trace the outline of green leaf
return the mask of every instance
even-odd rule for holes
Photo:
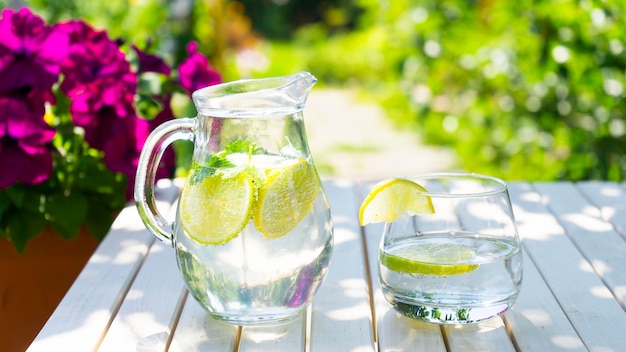
[[[113,172],[108,169],[100,162],[94,158],[85,156],[80,160],[80,165],[82,172],[79,177],[79,188],[81,189],[103,194],[112,194],[121,189],[122,191],[122,196],[127,183],[126,177],[122,174]]]
[[[7,217],[6,226],[6,236],[14,245],[19,253],[24,251],[28,241],[43,231],[46,226],[46,221],[43,214],[39,212],[31,212],[23,210],[13,212]]]
[[[114,220],[114,216],[110,209],[104,205],[95,203],[90,205],[85,222],[85,224],[90,233],[99,240],[103,239],[110,229],[112,224]]]
[[[256,146],[256,145],[248,140],[242,139],[236,139],[231,141],[224,147],[224,151],[225,155],[236,153],[243,153],[252,155],[253,154],[260,154],[264,152],[264,149]]]
[[[12,200],[6,191],[0,191],[0,221],[2,218],[3,213],[9,209],[13,203]]]
[[[24,187],[23,186],[18,184],[19,185],[14,185],[6,189],[6,194],[12,201],[16,206],[20,207],[23,205],[26,192]]]
[[[135,100],[135,105],[137,109],[137,113],[143,118],[149,120],[153,119],[163,110],[163,106],[160,102],[149,95],[138,93]]]
[[[67,239],[73,239],[77,236],[79,228],[85,221],[89,205],[87,201],[83,195],[79,193],[73,193],[67,196],[61,195],[55,195],[48,198],[45,205],[46,214],[52,228],[56,231],[63,237]]]
[[[212,168],[199,166],[198,164],[194,163],[194,165],[190,174],[190,182],[192,185],[197,184],[201,182],[206,178],[211,176],[216,173],[214,168]]]
[[[42,194],[39,188],[31,187],[25,190],[22,203],[19,207],[27,210],[38,213],[42,212],[42,206],[41,208],[43,198]]]
[[[139,94],[146,95],[156,96],[160,95],[164,93],[163,85],[165,84],[166,80],[166,76],[160,73],[152,72],[142,72],[138,77],[138,86]]]
[[[215,174],[216,169],[234,167],[235,165],[228,160],[227,156],[236,153],[242,153],[250,155],[267,153],[265,149],[259,147],[247,140],[238,138],[230,141],[224,147],[223,152],[210,154],[203,164],[193,163],[190,174],[190,184],[197,184],[206,178]]]

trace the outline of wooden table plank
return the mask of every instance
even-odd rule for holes
[[[383,296],[382,290],[379,280],[378,256],[384,225],[380,224],[369,224],[363,228],[371,277],[371,281],[376,321],[377,338],[379,351],[405,351],[409,350],[422,351],[446,351],[445,343],[439,326],[417,321],[403,316],[395,311]],[[373,183],[362,183],[359,189],[359,196],[355,210],[357,214],[361,203],[373,185]]]
[[[179,312],[181,299],[186,295],[185,288],[177,268],[175,255],[172,248],[156,240],[151,248],[119,311],[116,315],[98,351],[116,351],[133,346],[139,346],[145,350],[165,350],[168,344],[171,331]]]
[[[236,351],[240,333],[240,328],[236,326],[221,323],[210,317],[206,311],[191,296],[187,295],[184,307],[182,313],[176,326],[169,350],[171,352],[193,352],[216,351]]]
[[[520,350],[525,351],[533,351],[586,350],[581,339],[542,277],[526,250],[524,250],[524,278],[521,291],[516,303],[505,317]],[[558,221],[541,205],[542,197],[527,183],[515,183],[509,185],[513,207],[520,236],[523,242],[534,241],[540,241],[550,232],[542,230],[553,228],[558,232]]]
[[[347,181],[325,182],[325,186],[330,202],[334,225],[335,242],[329,272],[317,295],[312,304],[312,314],[310,344],[310,351],[375,351],[374,342],[372,320],[367,277],[364,267],[365,260],[360,228],[355,213],[354,183]]]
[[[154,241],[154,237],[147,231],[140,219],[134,204],[130,204],[118,215],[110,231],[99,246],[53,314],[27,351],[52,351],[62,346],[67,351],[87,351],[94,350],[106,332],[113,317],[122,303],[148,250]],[[178,188],[171,182],[165,180],[158,183],[156,194],[157,205],[164,213],[169,209],[178,192]]]
[[[595,273],[590,263],[585,259],[559,222],[546,206],[563,207],[554,196],[545,195],[536,191],[543,191],[553,195],[551,187],[565,191],[560,185],[554,183],[530,189],[523,184],[510,184],[512,198],[515,205],[514,209],[519,224],[525,228],[520,234],[524,243],[524,248],[537,267],[556,298],[588,349],[621,350],[626,333],[626,316],[621,308],[611,296],[609,291]],[[560,200],[573,203],[577,199],[566,196]],[[605,324],[608,320],[612,324]]]
[[[109,351],[118,351],[129,346],[137,346],[137,350],[166,350],[170,339],[170,334],[182,307],[186,294],[186,289],[177,268],[175,253],[171,245],[158,241],[154,241],[142,265],[119,310],[115,316],[98,350],[102,352]],[[177,207],[173,205],[165,216],[170,222],[175,219]],[[172,204],[177,204],[177,197]],[[179,190],[182,185],[177,185]]]
[[[601,210],[580,193],[575,185],[570,183],[549,184],[539,184],[535,186],[546,198],[548,207],[562,224],[569,235],[592,266],[594,271],[602,280],[610,291],[610,293],[602,288],[594,288],[594,295],[613,295],[622,308],[626,310],[626,260],[626,240],[617,233],[613,225],[602,217]],[[626,203],[626,198],[622,192],[622,203]]]
[[[562,310],[558,302],[542,278],[534,264],[524,250],[524,274],[522,288],[515,304],[505,315],[505,320],[520,351],[586,351],[584,344]],[[527,232],[523,225],[519,227],[520,233]],[[525,217],[520,214],[521,219]]]
[[[617,232],[626,240],[626,185],[613,182],[603,181],[587,181],[577,183],[577,187],[600,211],[600,216],[606,221],[612,224]]]
[[[278,324],[274,324],[263,326],[257,326],[243,327],[239,347],[239,351],[253,352],[278,351],[304,351],[306,348],[306,327],[307,311],[305,310],[292,320]]]
[[[588,200],[599,209],[600,215],[604,221],[612,224],[616,232],[626,241],[626,185],[609,182],[590,181],[588,182],[581,182],[576,185]],[[600,250],[601,259],[596,258],[592,263],[598,275],[602,277],[621,305],[626,311],[626,270],[622,270],[626,267],[626,242],[612,241],[615,245],[610,252],[606,253]],[[608,243],[602,243],[603,246]]]
[[[447,338],[450,351],[499,351],[503,352],[510,351],[516,351],[504,325],[503,320],[499,317],[496,318],[476,324],[460,325],[447,325],[443,328]]]

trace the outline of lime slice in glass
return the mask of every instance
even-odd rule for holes
[[[412,243],[408,245],[389,248],[386,252],[382,252],[380,260],[382,264],[392,271],[408,274],[413,274],[443,276],[447,276],[465,274],[473,271],[478,268],[478,264],[466,263],[476,256],[474,249],[459,244],[449,243]]]

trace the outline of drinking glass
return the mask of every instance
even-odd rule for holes
[[[523,270],[522,251],[506,184],[500,179],[482,175],[463,173],[438,173],[409,178],[428,190],[419,196],[430,197],[435,213],[402,217],[385,225],[379,253],[379,278],[385,298],[397,311],[413,319],[440,324],[466,324],[478,322],[492,318],[507,311],[516,300],[521,287]]]

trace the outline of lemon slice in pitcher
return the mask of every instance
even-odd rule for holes
[[[305,159],[298,159],[295,163],[284,166],[269,168],[264,183],[259,190],[258,199],[254,211],[254,222],[257,229],[262,235],[268,238],[277,238],[285,235],[295,228],[313,208],[313,203],[318,198],[319,188],[316,174],[314,170]]]
[[[195,184],[188,183],[182,191],[180,203],[180,217],[181,225],[189,236],[199,243],[215,245],[225,243],[237,235],[246,225],[250,218],[254,195],[254,186],[246,171],[242,171],[229,177],[221,174],[209,176]]]
[[[370,223],[389,222],[393,222],[405,214],[410,215],[418,215],[433,214],[434,210],[431,198],[424,193],[428,191],[424,187],[408,179],[392,178],[380,182],[375,185],[364,200],[360,208],[359,215],[359,220],[362,227]]]

